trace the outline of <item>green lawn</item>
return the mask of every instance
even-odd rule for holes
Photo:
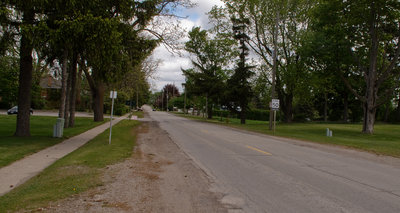
[[[0,115],[0,167],[3,167],[13,162],[26,156],[39,151],[45,148],[61,142],[66,138],[68,138],[77,135],[105,122],[93,122],[93,118],[87,118],[77,117],[75,123],[75,127],[64,129],[64,138],[53,138],[53,126],[56,122],[57,117],[39,116],[31,116],[31,137],[15,137],[13,136],[16,126],[16,115]]]
[[[47,206],[49,202],[58,200],[87,190],[90,188],[102,185],[103,183],[101,179],[102,169],[111,164],[119,162],[132,155],[133,149],[136,139],[136,128],[140,123],[136,121],[123,120],[113,128],[113,137],[111,146],[108,143],[108,129],[104,132],[80,148],[53,164],[38,175],[0,198],[0,212],[14,211],[23,209],[30,210]]]
[[[373,135],[366,135],[361,133],[362,128],[362,124],[347,124],[325,123],[294,123],[290,124],[282,123],[277,123],[275,135],[276,136],[291,138],[325,144],[331,144],[358,149],[383,155],[387,155],[396,157],[400,157],[400,125],[390,124],[375,124],[375,131]],[[245,125],[241,125],[239,119],[229,119],[229,123],[227,123],[224,117],[221,121],[218,117],[208,120],[202,118],[190,116],[184,116],[191,118],[214,123],[261,133],[265,134],[274,135],[273,131],[270,131],[268,122],[264,121],[259,121],[247,120]],[[333,137],[326,137],[326,127],[333,131]]]
[[[144,112],[142,111],[133,111],[131,115],[134,115],[138,117],[139,118],[144,118]]]

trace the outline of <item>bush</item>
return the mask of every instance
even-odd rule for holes
[[[298,122],[306,122],[308,118],[307,114],[305,113],[296,113],[295,115],[294,113],[293,120],[293,121]]]
[[[229,113],[229,111],[225,110],[218,110],[214,109],[213,112],[213,116],[224,117],[228,117]]]
[[[119,106],[115,106],[114,113],[115,115],[119,115],[120,116],[129,112],[129,106],[123,105],[117,105]]]
[[[246,115],[246,119],[252,120],[267,121],[269,120],[269,110],[252,109],[248,111],[247,111]]]

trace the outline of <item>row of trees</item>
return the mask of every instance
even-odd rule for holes
[[[162,91],[154,94],[153,96],[154,96],[153,100],[150,100],[154,107],[155,107],[162,110],[167,110],[167,109],[172,111],[174,106],[181,108],[184,106],[179,104],[175,106],[176,98],[180,97],[180,93],[177,87],[173,84],[168,84],[163,87]]]
[[[165,41],[164,35],[150,28],[157,25],[151,22],[155,17],[166,14],[179,5],[189,5],[190,1],[182,0],[156,0],[134,1],[129,0],[115,1],[78,1],[6,0],[0,4],[0,53],[1,57],[15,56],[19,58],[18,103],[19,109],[15,136],[30,136],[29,108],[31,107],[33,66],[34,59],[39,61],[38,65],[46,67],[61,67],[62,89],[59,117],[65,118],[66,126],[74,126],[75,102],[81,79],[86,79],[90,88],[95,121],[103,121],[103,106],[106,89],[125,89],[129,94],[140,89],[145,91],[149,90],[146,79],[149,69],[145,70],[146,64],[145,60],[159,43]]]
[[[297,117],[315,118],[320,117],[327,121],[328,117],[341,119],[347,122],[350,119],[363,121],[363,132],[372,135],[378,109],[384,109],[386,118],[395,105],[399,110],[400,74],[400,2],[393,0],[357,0],[353,1],[333,0],[288,0],[284,1],[268,0],[225,0],[225,7],[215,7],[209,13],[210,23],[214,26],[207,31],[194,27],[189,34],[189,40],[186,44],[186,49],[191,55],[193,67],[184,71],[187,81],[187,92],[207,97],[209,112],[212,105],[225,105],[236,111],[238,105],[244,115],[249,106],[245,102],[250,98],[252,107],[267,107],[273,93],[280,99],[283,122],[290,122]],[[250,66],[245,61],[247,45],[254,55]],[[246,116],[241,114],[242,124]],[[236,66],[231,62],[236,58]]]

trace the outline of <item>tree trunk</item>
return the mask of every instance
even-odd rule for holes
[[[384,122],[388,122],[390,112],[390,108],[391,104],[390,102],[386,104],[384,116]]]
[[[84,62],[82,63],[78,63],[79,67],[79,69],[77,77],[77,82],[76,89],[77,87],[76,101],[76,105],[79,106],[80,106],[82,102],[81,98],[81,94],[80,92],[81,90],[82,76],[83,69],[87,69],[86,68],[84,64]],[[84,61],[82,58],[81,61]]]
[[[68,51],[66,50],[64,50],[62,61],[62,83],[61,92],[60,103],[59,114],[59,118],[64,118],[65,116],[66,97],[67,85],[68,71],[67,73],[68,59]]]
[[[241,109],[240,116],[241,124],[245,124],[246,122],[246,107],[242,106],[241,105]]]
[[[94,79],[90,74],[87,69],[82,70],[84,71],[86,77],[91,90],[92,96],[92,108],[94,112],[94,120],[95,122],[104,121],[103,110],[104,106],[104,83],[100,80]]]
[[[65,108],[64,119],[64,128],[69,128],[69,109],[70,103],[71,85],[71,77],[72,79],[71,72],[71,66],[72,66],[71,64],[69,68],[68,66],[68,72],[69,72],[67,81],[66,92]]]
[[[33,52],[32,36],[27,33],[23,28],[21,31],[20,56],[20,67],[19,80],[18,103],[18,111],[17,118],[16,131],[14,135],[19,137],[30,136],[30,116],[31,98],[32,76],[33,69],[32,60],[32,50]],[[26,7],[24,11],[22,23],[30,26],[33,24],[34,16],[34,11],[30,8]]]
[[[71,86],[70,95],[69,110],[70,114],[69,121],[69,127],[74,127],[75,116],[76,100],[76,96],[77,90],[76,86],[77,72],[77,55],[75,52],[73,55],[73,58],[71,62],[72,67],[71,68]]]
[[[377,31],[375,21],[376,12],[374,7],[372,7],[371,12],[371,17],[373,17],[372,22],[371,20],[370,26],[371,46],[369,56],[369,64],[368,73],[366,73],[366,90],[364,108],[364,116],[363,129],[363,133],[369,134],[373,134],[374,126],[376,111],[377,104],[376,103],[378,97],[377,94],[378,90],[376,82],[377,82],[377,67],[378,49],[379,45]]]
[[[366,101],[364,103],[364,114],[363,131],[361,132],[368,134],[373,134],[374,128],[375,119],[377,106],[376,104],[377,96],[377,89],[372,85],[368,85],[367,83],[367,93],[366,97],[367,97]]]
[[[324,118],[324,122],[327,122],[328,121],[327,117],[328,119],[328,101],[327,94],[325,91],[324,96],[324,116],[323,114]]]
[[[139,92],[138,91],[138,87],[136,83],[136,109],[138,110],[139,109],[139,105],[138,100],[139,102],[139,95],[138,97]]]
[[[103,111],[104,107],[104,89],[105,91],[104,83],[99,81],[97,83],[96,81],[96,86],[92,92],[93,103],[94,119],[95,122],[99,122],[104,121]]]
[[[364,114],[363,129],[363,133],[369,134],[373,134],[374,128],[375,118],[376,112],[376,108],[374,108],[368,107],[368,103],[365,103],[364,106]]]
[[[209,104],[208,99],[208,93],[206,96],[206,111],[207,117],[208,119],[212,119],[212,104]]]
[[[292,119],[293,113],[293,106],[292,108],[293,100],[293,95],[291,94],[287,94],[289,95],[285,95],[284,98],[285,99],[283,107],[283,111],[285,119],[285,122],[290,123],[294,120]]]
[[[208,116],[207,117],[208,119],[212,119],[213,115],[213,109],[212,105],[209,105],[208,107],[207,114]]]
[[[399,122],[400,122],[400,95],[399,93],[398,105],[396,111],[398,112],[396,113],[397,115],[396,121]]]
[[[343,113],[343,120],[344,122],[348,122],[349,115],[348,110],[348,94],[346,93],[344,93],[343,100],[343,108],[344,106]]]

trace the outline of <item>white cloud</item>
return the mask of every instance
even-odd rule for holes
[[[157,71],[155,80],[151,80],[150,84],[153,86],[153,91],[159,91],[167,84],[175,84],[180,91],[182,91],[182,87],[181,85],[184,81],[184,77],[181,68],[186,69],[192,66],[189,57],[180,57],[176,55],[173,55],[162,45],[154,50],[153,57],[156,59],[161,59],[163,62],[159,67]],[[222,6],[225,4],[219,0],[193,0],[197,5],[196,7],[179,11],[184,16],[188,16],[189,18],[180,20],[180,27],[184,29],[188,32],[195,26],[199,26],[206,29],[209,21],[206,13],[210,11],[214,5]],[[188,38],[183,38],[180,42],[185,42]]]
[[[193,8],[193,10],[200,14],[200,13],[204,13],[200,15],[203,15],[211,10],[213,6],[217,5],[218,6],[222,6],[225,4],[222,1],[218,0],[196,0],[192,2],[195,2],[197,5],[197,7]]]
[[[203,28],[208,28],[209,21],[207,15],[207,13],[211,10],[213,6],[223,6],[224,4],[222,1],[218,0],[194,0],[193,2],[197,4],[197,6],[186,11],[186,15],[190,17],[195,23],[195,26],[199,26]]]
[[[181,91],[181,85],[184,81],[184,77],[181,68],[186,69],[190,67],[191,65],[190,59],[186,57],[181,57],[176,54],[174,55],[169,52],[164,46],[160,46],[154,51],[153,56],[156,59],[160,59],[163,61],[158,68],[156,75],[155,73],[156,78],[150,83],[156,87],[152,90],[159,91],[167,84],[171,84],[175,83],[175,84]]]

